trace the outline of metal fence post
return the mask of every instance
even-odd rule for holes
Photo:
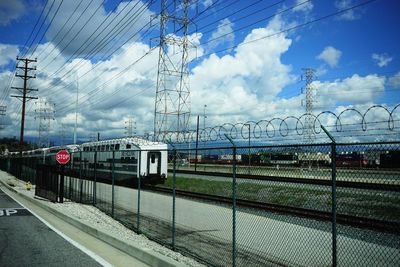
[[[195,171],[197,171],[198,155],[198,147],[199,131],[199,116],[197,116],[197,121],[196,136],[196,144],[195,159]],[[190,163],[190,158],[189,161]]]
[[[140,199],[141,183],[141,175],[138,175],[138,194],[137,211],[137,233],[140,234]]]
[[[236,202],[237,192],[236,171],[236,159],[237,149],[235,144],[231,138],[226,134],[225,133],[225,137],[231,142],[233,151],[233,156],[232,177],[232,266],[235,267],[236,265],[237,248],[236,247]]]
[[[175,237],[176,231],[175,226],[176,214],[176,165],[177,151],[174,147],[173,154],[173,191],[173,198],[172,223],[172,247],[174,251],[175,249]]]
[[[70,176],[68,176],[69,183],[68,186],[69,186],[68,190],[68,194],[70,201],[72,198],[72,177]],[[73,163],[73,159],[74,153],[71,153],[72,161],[72,163],[70,160],[69,165],[69,172],[71,175],[72,166],[71,166]]]
[[[337,211],[337,202],[336,181],[336,144],[334,141],[331,146],[332,152],[332,266],[336,267],[337,265],[337,223],[336,219]]]
[[[79,169],[79,173],[80,189],[80,203],[82,203],[83,186],[82,173],[82,151],[80,151],[80,156]]]
[[[115,168],[115,152],[113,149],[112,154],[112,202],[111,204],[112,208],[111,213],[113,219],[114,217],[114,209],[115,193],[114,187],[115,185],[115,172],[114,174]]]
[[[337,211],[337,202],[336,181],[336,142],[333,136],[327,131],[325,127],[321,125],[321,127],[331,140],[332,141],[331,146],[331,157],[332,179],[332,232],[332,266],[335,267],[337,266]]]
[[[59,203],[63,203],[64,193],[64,174],[65,166],[63,163],[60,167],[61,173],[60,179],[59,192]]]
[[[138,186],[138,193],[137,210],[137,233],[140,234],[140,201],[141,195],[140,197],[141,189],[141,176],[140,169],[139,167],[137,168]],[[141,153],[140,149],[138,153],[138,157],[137,166],[141,165],[140,164],[141,160]]]
[[[94,158],[94,174],[93,191],[93,204],[95,207],[96,203],[96,189],[97,173],[96,175],[97,169],[97,151],[95,151]]]

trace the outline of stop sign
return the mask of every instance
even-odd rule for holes
[[[59,164],[63,164],[63,165],[68,163],[70,159],[70,155],[68,151],[66,150],[62,150],[58,151],[56,155],[56,159]]]

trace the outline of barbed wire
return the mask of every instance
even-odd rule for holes
[[[396,125],[400,120],[394,118],[395,112],[400,110],[400,104],[398,104],[391,109],[382,105],[374,105],[368,108],[364,113],[354,108],[346,108],[338,114],[331,111],[323,111],[316,115],[308,113],[305,113],[299,116],[288,116],[284,118],[275,117],[268,120],[264,119],[259,121],[250,121],[235,123],[227,123],[217,126],[203,128],[198,131],[192,130],[183,133],[171,132],[167,132],[156,135],[146,135],[143,139],[174,144],[178,144],[190,142],[211,142],[227,140],[228,138],[234,140],[245,140],[250,138],[254,140],[270,139],[278,137],[287,137],[292,131],[298,136],[303,136],[305,128],[305,119],[311,117],[313,120],[312,131],[317,135],[322,132],[322,125],[333,132],[340,133],[346,133],[346,126],[353,130],[357,126],[361,132],[365,132],[370,129],[369,126],[376,124],[387,124],[386,128],[379,127],[379,131],[387,130],[392,132],[400,127]],[[379,111],[379,117],[385,116],[385,119],[378,121],[368,121],[368,115],[375,110]],[[333,119],[333,123],[327,124],[329,117]],[[352,113],[355,114],[350,118],[345,116]],[[351,123],[344,123],[344,120],[348,121],[351,120]]]

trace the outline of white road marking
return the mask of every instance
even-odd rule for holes
[[[108,262],[94,252],[86,248],[70,238],[57,229],[55,228],[42,218],[31,210],[25,206],[13,197],[9,195],[8,196],[10,197],[20,205],[30,212],[48,227],[59,235],[74,246],[78,248],[97,262],[103,266],[108,267],[112,267],[113,265]]]

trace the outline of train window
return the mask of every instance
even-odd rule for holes
[[[116,144],[115,146],[115,150],[119,150],[120,146],[120,144]]]
[[[104,151],[105,149],[105,145],[102,145],[101,147],[101,151]]]
[[[100,151],[100,145],[97,146],[97,151]]]
[[[127,144],[126,147],[126,149],[131,149],[131,144]]]
[[[110,145],[106,145],[106,151],[109,151],[110,147]]]
[[[155,156],[153,153],[151,156],[151,163],[154,164],[155,162]]]
[[[111,145],[110,146],[110,150],[114,150],[114,144],[113,144]]]

